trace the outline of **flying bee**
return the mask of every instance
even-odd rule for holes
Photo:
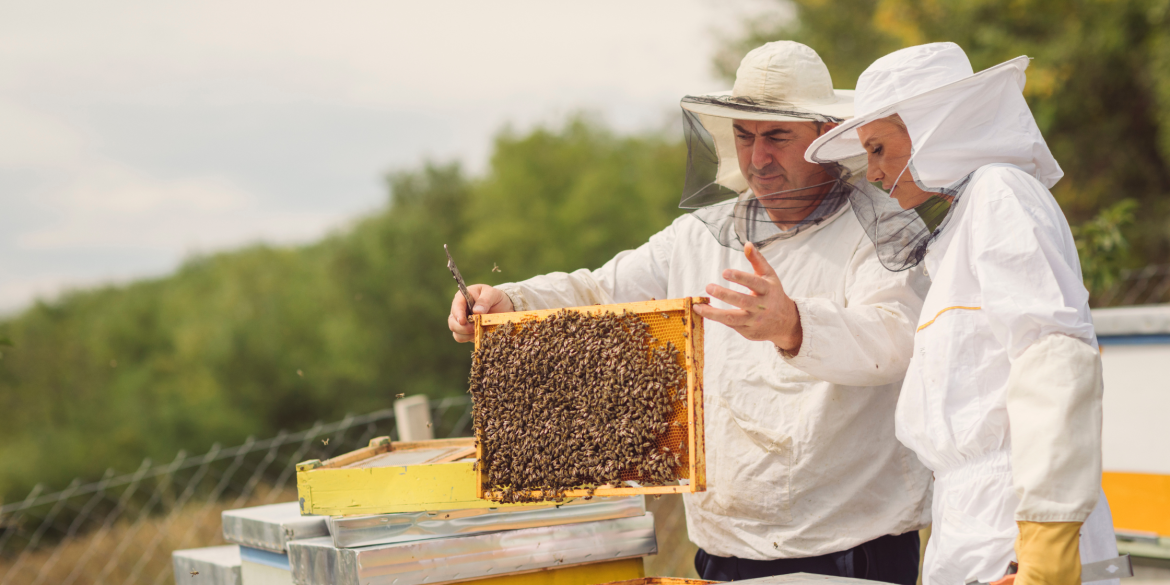
[[[190,573],[191,577],[194,577],[200,574],[198,570],[191,570]]]
[[[395,395],[395,398],[400,399],[405,397],[405,393],[400,393]]]
[[[326,438],[322,440],[322,444],[326,447],[329,443],[330,438]]]

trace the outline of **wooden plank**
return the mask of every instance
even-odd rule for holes
[[[467,458],[476,456],[478,450],[476,446],[472,445],[467,445],[449,453],[437,457],[426,462],[428,464],[445,463],[452,462]]]
[[[705,303],[709,301],[704,297],[687,297],[681,298],[606,305],[597,305],[556,309],[478,315],[477,319],[481,327],[488,327],[531,319],[542,319],[563,310],[574,311],[594,315],[606,312],[612,312],[620,314],[623,310],[632,313],[647,313],[689,309],[692,303]],[[477,346],[479,340],[477,335]]]
[[[443,583],[473,583],[477,585],[591,585],[598,583],[598,579],[616,580],[627,580],[640,578],[644,573],[644,563],[641,557],[600,562],[564,565],[558,567],[485,578],[477,578],[465,581],[447,581]]]
[[[686,350],[688,354],[687,364],[688,370],[688,407],[691,415],[688,429],[689,435],[688,440],[690,472],[690,485],[692,493],[706,491],[704,408],[703,371],[704,365],[704,326],[703,319],[694,313],[688,305],[687,316],[689,334]]]
[[[369,447],[362,448],[348,453],[343,454],[323,462],[319,467],[324,468],[342,468],[375,456],[392,451],[403,451],[423,449],[437,449],[453,447],[469,447],[473,445],[474,439],[469,437],[426,441],[404,442],[389,442],[389,437],[379,437],[371,440]]]
[[[623,487],[604,486],[596,488],[592,493],[587,489],[578,489],[566,490],[563,495],[567,498],[574,498],[594,496],[599,497],[643,495],[663,495],[668,494],[691,493],[693,489],[689,486],[679,485],[669,485],[665,486]],[[484,492],[489,496],[499,498],[502,492]],[[534,490],[533,497],[542,497],[542,492]]]

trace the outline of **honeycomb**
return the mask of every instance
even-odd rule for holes
[[[688,331],[687,316],[689,309],[675,308],[667,310],[633,311],[634,315],[648,326],[652,340],[650,344],[651,348],[664,346],[670,342],[678,350],[677,361],[679,366],[689,372],[696,368],[694,364],[689,364],[686,352]],[[672,425],[653,442],[660,453],[667,449],[679,456],[679,464],[673,468],[674,479],[690,479],[691,454],[689,445],[690,415],[688,407],[687,393],[683,393],[680,399],[674,401],[670,418]],[[643,482],[643,475],[638,469],[626,468],[619,475],[623,481]],[[590,307],[598,312],[611,311],[620,314],[624,312],[620,305]],[[540,316],[528,315],[516,320],[517,324],[527,321],[551,316],[552,312],[542,311]],[[501,324],[485,325],[480,328],[483,334],[490,332]]]

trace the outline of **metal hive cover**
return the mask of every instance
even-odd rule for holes
[[[477,509],[339,517],[328,517],[328,525],[334,547],[351,548],[506,530],[511,530],[641,516],[646,512],[643,496],[615,498],[599,498],[592,501],[576,500],[561,506],[537,505],[515,508]]]
[[[300,585],[403,585],[430,584],[520,573],[543,569],[616,560],[657,553],[652,513],[644,516],[556,526],[513,530],[342,550],[333,546],[330,537],[290,542],[289,553],[294,582]]]
[[[176,582],[181,583],[191,582],[196,577],[200,585],[241,585],[241,561],[238,546],[229,545],[196,549],[177,550],[172,553],[172,560]]]
[[[277,553],[286,553],[288,541],[326,536],[329,534],[325,516],[301,516],[299,502],[288,502],[227,511],[222,512],[223,533],[225,540],[238,544]]]

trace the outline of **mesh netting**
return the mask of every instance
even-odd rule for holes
[[[929,244],[942,232],[952,215],[952,211],[969,180],[969,176],[947,188],[924,189],[914,178],[914,167],[912,159],[902,174],[895,180],[890,190],[883,189],[879,183],[869,183],[859,184],[850,191],[849,197],[855,214],[876,248],[879,260],[889,271],[903,271],[918,265],[924,258]],[[915,187],[924,191],[921,203],[904,209],[895,196],[898,188],[909,189]]]
[[[760,247],[774,240],[790,238],[837,215],[848,201],[849,187],[841,182],[844,169],[838,164],[821,165],[821,172],[808,177],[790,176],[790,171],[772,162],[760,170],[756,168],[757,174],[774,177],[775,190],[764,194],[756,193],[749,188],[740,168],[735,150],[735,129],[733,120],[687,111],[684,99],[684,131],[688,147],[687,174],[679,208],[694,210],[693,215],[702,221],[721,244],[734,249],[741,249],[748,241]],[[810,119],[809,122],[822,122],[822,119]]]

